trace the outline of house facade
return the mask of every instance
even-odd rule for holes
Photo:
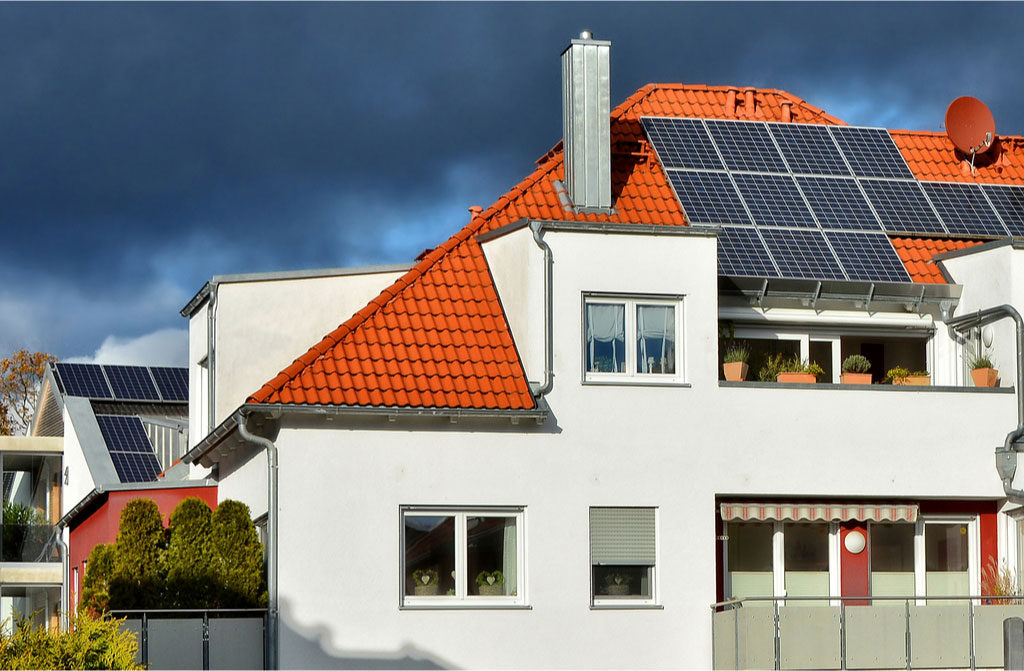
[[[1024,139],[1005,136],[969,166],[944,134],[855,128],[782,90],[649,84],[613,109],[608,98],[609,43],[583,36],[563,52],[565,137],[526,178],[408,269],[331,272],[329,299],[324,276],[235,279],[253,308],[227,312],[202,291],[182,313],[190,318],[191,384],[209,380],[203,403],[189,402],[195,445],[185,457],[194,474],[216,480],[218,497],[242,500],[266,523],[273,665],[283,668],[401,667],[705,667],[855,668],[859,614],[891,620],[892,641],[919,640],[892,654],[926,667],[925,648],[938,650],[940,667],[985,666],[992,658],[993,642],[972,634],[989,564],[1017,574],[1022,554],[1015,442],[1022,432],[1019,311],[1024,309]],[[777,356],[818,363],[817,382],[782,384],[771,372]],[[722,356],[737,343],[747,348],[751,374],[744,382],[723,380]],[[842,361],[856,353],[871,362],[870,384],[841,384]],[[968,364],[983,353],[999,368],[995,387],[975,387]],[[925,642],[929,616],[956,631],[949,655]],[[927,387],[888,383],[900,368],[929,373]],[[277,337],[302,346],[287,354],[267,345]],[[245,391],[230,378],[265,376]],[[221,347],[234,363],[210,366]]]

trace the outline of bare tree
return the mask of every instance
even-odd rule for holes
[[[25,434],[35,414],[35,405],[41,380],[48,362],[56,362],[58,358],[49,354],[38,352],[31,353],[24,349],[19,349],[11,357],[0,360],[0,435]]]

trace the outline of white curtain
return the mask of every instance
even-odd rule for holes
[[[505,520],[503,543],[503,555],[504,595],[513,595],[517,593],[517,545],[516,522],[515,518],[509,518]]]
[[[587,339],[589,351],[589,370],[595,370],[595,342],[605,343],[612,342],[612,362],[614,371],[620,371],[619,358],[625,354],[619,349],[624,349],[625,336],[624,329],[624,306],[612,304],[589,304],[587,308]]]
[[[675,332],[674,308],[670,306],[638,306],[637,313],[638,365],[639,372],[652,373],[650,362],[660,364],[659,371],[664,372],[675,372],[667,369],[667,355],[672,356],[674,352]],[[660,348],[654,352],[648,352],[648,339],[661,341]],[[672,351],[667,350],[670,342],[673,346]]]

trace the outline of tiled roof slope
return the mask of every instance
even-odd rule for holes
[[[536,406],[477,236],[523,218],[596,222],[686,225],[685,216],[641,128],[640,116],[676,116],[763,120],[846,125],[842,121],[786,92],[767,89],[753,90],[754,106],[748,107],[749,89],[673,84],[643,86],[612,112],[612,192],[615,208],[611,214],[577,213],[563,206],[557,182],[563,179],[562,148],[558,145],[537,161],[537,169],[443,244],[428,253],[411,270],[252,395],[248,402],[392,407],[518,409]],[[910,166],[924,180],[929,165],[943,162],[922,152]],[[924,134],[907,133],[904,139],[909,148]],[[935,278],[925,270],[911,271],[915,278]]]
[[[994,147],[984,154],[976,158],[973,175],[969,158],[955,149],[952,143],[944,133],[897,130],[892,130],[890,134],[917,178],[928,181],[948,181],[989,183],[1024,184],[1024,138],[1006,136],[998,138]]]
[[[982,243],[978,241],[945,239],[939,238],[921,238],[891,237],[890,239],[895,249],[911,276],[914,282],[923,283],[945,284],[946,280],[932,259],[937,254],[966,248]]]

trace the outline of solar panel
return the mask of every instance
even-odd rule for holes
[[[764,243],[754,228],[742,228],[725,226],[718,237],[718,275],[733,276],[778,277],[778,273]]]
[[[834,177],[805,177],[801,176],[796,178],[798,185],[809,203],[812,211],[823,228],[830,229],[854,229],[881,230],[881,225],[854,179]]]
[[[116,471],[121,482],[145,482],[155,480],[161,470],[148,437],[140,419],[136,416],[96,415],[96,419]]]
[[[831,279],[841,280],[845,278],[838,262],[826,243],[823,233],[817,230],[798,230],[763,227],[758,229],[784,278]]]
[[[57,363],[56,370],[60,378],[63,389],[67,395],[88,398],[108,399],[113,398],[109,387],[100,366],[95,364]]]
[[[909,282],[911,279],[903,264],[886,235],[882,233],[874,233],[839,231],[829,231],[825,234],[848,277],[852,280],[899,282]]]
[[[103,367],[111,386],[114,398],[124,400],[161,400],[147,367],[133,366],[107,365]]]
[[[167,401],[188,401],[188,370],[184,368],[160,367],[150,367],[151,372],[163,399]]]
[[[1018,237],[1024,237],[1024,187],[1017,186],[985,185],[983,189],[1011,235]]]
[[[787,123],[769,123],[767,127],[777,142],[782,153],[792,172],[800,174],[829,175],[851,175],[850,171],[832,137],[825,126],[817,125],[806,125]]]
[[[830,126],[830,130],[856,176],[914,179],[914,176],[886,130],[881,129],[838,126]]]
[[[729,176],[723,173],[703,172],[688,172],[669,170],[667,172],[689,222],[693,224],[748,224],[752,223]]]
[[[783,175],[737,174],[733,176],[739,191],[757,225],[797,226],[801,227],[818,228],[792,177]]]
[[[915,233],[944,235],[948,232],[936,216],[918,183],[886,180],[861,180],[860,184],[864,189],[868,198],[882,222],[884,230],[891,233]]]
[[[724,165],[718,155],[702,122],[696,119],[641,118],[641,121],[658,154],[662,166],[666,168],[685,168],[709,170],[724,170]]]
[[[923,182],[922,186],[951,234],[978,236],[990,236],[1005,237],[1008,233],[1000,221],[995,211],[989,204],[979,186],[973,184],[953,183],[939,183]]]
[[[784,162],[764,124],[759,122],[746,122],[715,120],[707,120],[707,126],[729,170],[780,173],[789,173]]]

